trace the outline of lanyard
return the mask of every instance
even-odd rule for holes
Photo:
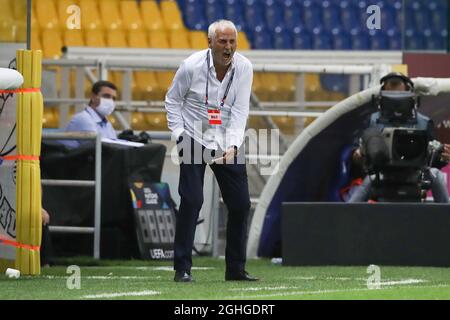
[[[208,105],[208,97],[209,83],[209,79],[210,59],[210,50],[208,50],[207,53],[207,71],[206,78],[207,76],[206,84],[205,103],[206,108]],[[235,72],[235,68],[233,67],[231,76],[228,83],[223,97],[221,101],[220,105],[221,109],[223,107],[233,81]]]

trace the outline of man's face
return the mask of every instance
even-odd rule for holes
[[[209,43],[209,47],[212,51],[213,60],[215,65],[225,67],[231,63],[233,55],[236,50],[237,43],[236,38],[236,34],[234,30],[230,28],[223,29],[218,29],[214,38],[208,39]]]
[[[117,94],[116,90],[113,89],[105,86],[102,86],[98,94],[92,94],[91,98],[92,104],[91,102],[91,107],[97,107],[100,103],[100,99],[103,98],[108,99],[112,99],[115,101],[117,98]]]
[[[407,91],[407,87],[405,83],[403,82],[391,83],[393,82],[387,82],[384,87],[384,90],[389,91]]]

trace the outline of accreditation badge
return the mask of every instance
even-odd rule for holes
[[[220,125],[222,124],[221,113],[220,109],[216,108],[208,108],[208,111],[207,109],[209,124],[212,125]]]

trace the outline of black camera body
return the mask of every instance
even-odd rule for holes
[[[372,178],[371,199],[383,202],[422,202],[431,184],[428,174],[432,159],[443,148],[437,141],[429,142],[428,133],[425,128],[419,128],[417,111],[418,101],[412,92],[382,91],[379,96],[373,99],[379,110],[375,125],[365,130],[360,142],[360,146],[366,172]]]

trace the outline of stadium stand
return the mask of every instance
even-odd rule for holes
[[[44,58],[60,58],[62,46],[110,47],[200,49],[207,45],[206,27],[213,21],[224,18],[234,21],[239,30],[238,42],[240,50],[259,49],[293,50],[401,50],[403,44],[405,50],[443,50],[447,48],[447,36],[448,5],[446,0],[406,0],[379,0],[375,2],[381,9],[382,30],[369,30],[366,26],[368,1],[362,0],[323,1],[301,0],[152,0],[132,1],[110,0],[34,0],[32,43],[34,49],[44,49]],[[254,90],[261,101],[293,101],[295,93],[295,76],[286,74],[255,74]],[[172,80],[173,72],[134,71],[133,76],[133,100],[163,100],[166,91]],[[307,75],[318,79],[307,82],[306,96],[315,100],[324,100],[331,97],[342,97],[349,93],[346,77],[330,75],[318,77]],[[0,33],[0,40],[17,38],[15,31],[20,25],[10,18],[21,9],[4,0]],[[68,16],[66,9],[71,4],[79,5],[83,13],[81,17],[81,30],[65,31],[64,24]],[[165,130],[165,119],[153,116],[139,116],[141,125],[132,125],[141,128],[147,126]],[[121,86],[123,75],[115,70],[109,77]],[[147,117],[147,124],[141,121]],[[403,20],[402,11],[407,15]]]

